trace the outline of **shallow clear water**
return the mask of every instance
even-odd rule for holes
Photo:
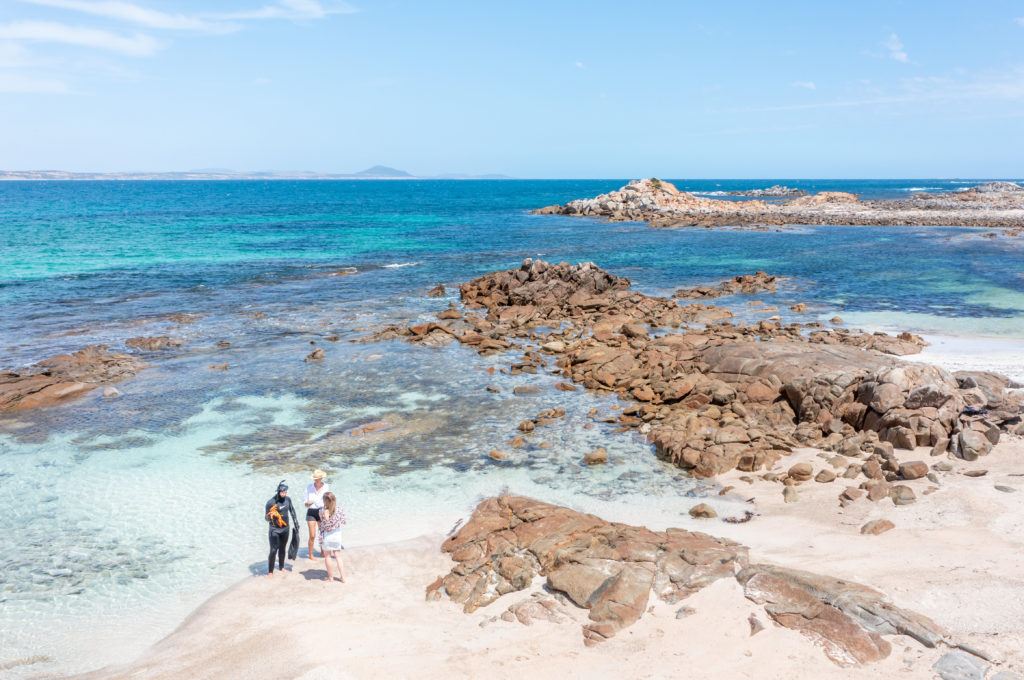
[[[978,238],[978,230],[953,228],[804,227],[778,232],[691,229],[664,231],[638,225],[527,214],[532,208],[615,189],[624,182],[613,181],[394,182],[117,182],[0,184],[0,341],[6,369],[101,341],[122,352],[127,337],[170,333],[190,343],[119,386],[124,395],[111,401],[94,393],[64,407],[0,417],[0,493],[13,501],[7,519],[13,526],[0,563],[0,665],[35,655],[52,658],[11,670],[16,676],[83,670],[142,652],[207,596],[265,565],[263,503],[283,477],[298,496],[312,467],[327,468],[350,522],[344,534],[350,547],[445,531],[481,497],[509,488],[618,519],[656,526],[689,525],[690,497],[709,493],[722,514],[739,514],[740,505],[655,459],[647,443],[587,417],[592,407],[613,414],[613,398],[554,391],[552,375],[503,376],[484,369],[506,365],[510,357],[482,358],[457,346],[433,350],[397,342],[361,344],[346,342],[384,323],[428,318],[457,298],[457,283],[528,257],[595,262],[654,294],[762,269],[787,278],[778,293],[755,296],[789,318],[788,306],[806,301],[814,318],[844,317],[849,324],[1024,339],[1024,257],[1018,241]],[[519,421],[558,405],[567,417],[532,434],[523,450],[508,447]],[[825,188],[889,195],[934,181],[815,182]],[[580,458],[598,445],[608,448],[611,464],[587,469]],[[392,429],[370,436],[353,436],[353,429],[375,420],[389,421]],[[764,318],[741,296],[721,301],[751,318]],[[100,623],[119,644],[97,650],[93,632]],[[528,383],[543,387],[541,396],[512,397],[512,387]],[[304,363],[312,340],[327,351],[323,363]],[[423,293],[440,281],[450,287],[447,299],[426,298]],[[514,455],[508,462],[493,462],[486,454],[495,448]],[[734,188],[799,183],[772,179]],[[175,312],[195,315],[190,324],[167,318]]]

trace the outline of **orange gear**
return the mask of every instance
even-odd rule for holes
[[[278,510],[278,506],[276,504],[272,506],[268,516],[277,528],[282,528],[288,525]]]

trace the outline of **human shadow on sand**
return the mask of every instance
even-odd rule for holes
[[[299,572],[306,580],[327,580],[327,571],[324,569],[305,569]]]

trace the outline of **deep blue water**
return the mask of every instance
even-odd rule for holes
[[[811,227],[783,233],[693,229],[662,231],[638,225],[528,214],[528,210],[621,187],[623,180],[525,181],[425,181],[7,182],[0,185],[0,302],[5,318],[0,337],[8,365],[39,359],[41,353],[75,345],[78,339],[54,340],[62,332],[130,322],[169,312],[220,314],[238,309],[314,305],[326,299],[386,309],[438,282],[456,283],[491,269],[513,266],[525,257],[592,262],[632,279],[644,291],[662,291],[761,269],[792,279],[778,302],[800,299],[824,313],[920,314],[917,323],[948,331],[949,319],[965,319],[952,326],[964,333],[1013,335],[1024,306],[1021,248],[1005,239],[976,239],[977,230],[950,228]],[[964,180],[677,180],[681,188],[709,191],[762,187],[778,182],[815,190],[849,190],[867,197],[902,195],[915,186],[951,190],[970,185]],[[329,277],[329,272],[355,267],[357,276]]]

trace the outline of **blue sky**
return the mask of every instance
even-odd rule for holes
[[[451,172],[503,173],[519,177],[1024,177],[1024,5],[1020,2],[658,2],[511,2],[392,0],[0,0],[0,168],[123,171],[197,169],[355,171],[380,163],[423,175]]]

